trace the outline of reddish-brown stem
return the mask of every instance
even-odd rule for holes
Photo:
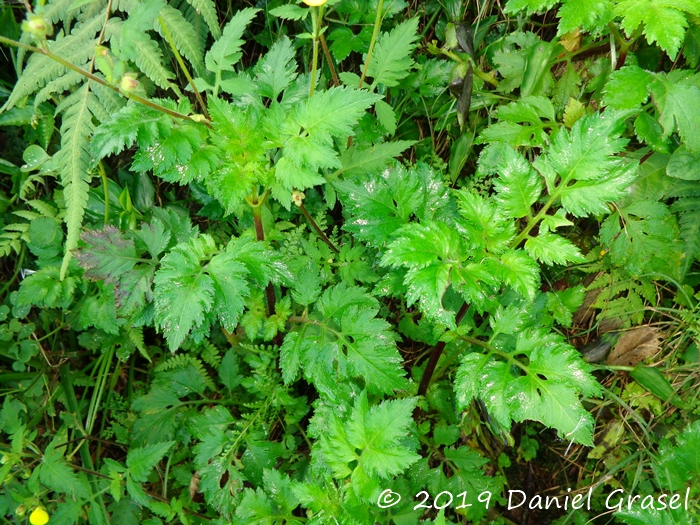
[[[431,380],[438,362],[446,345],[444,341],[439,341],[432,351],[422,377],[418,390],[418,395],[421,396],[425,395],[430,385]],[[455,318],[455,324],[458,326],[461,322],[469,309],[469,305],[465,302],[458,311]]]
[[[320,228],[304,206],[303,203],[299,203],[298,206],[303,214],[307,220],[312,226],[316,232],[321,238],[329,247],[334,253],[339,253],[339,250]]]
[[[252,207],[256,237],[258,241],[264,241],[265,238],[262,220],[261,205],[256,202]],[[274,315],[276,310],[276,299],[273,283],[268,283],[265,290],[266,296],[268,317]]]

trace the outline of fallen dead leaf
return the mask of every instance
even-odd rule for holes
[[[617,343],[609,355],[606,361],[608,365],[631,366],[635,365],[656,354],[659,350],[661,346],[661,341],[658,328],[646,325],[637,327],[622,334]]]

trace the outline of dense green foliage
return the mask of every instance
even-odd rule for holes
[[[1,1],[0,37],[6,62],[0,88],[0,174],[0,360],[0,514],[7,523],[51,524],[336,524],[557,523],[687,524],[700,517],[700,356],[700,4],[694,0],[511,0],[505,2],[330,0],[319,7],[273,0],[250,6],[206,0],[49,0],[22,7]],[[532,497],[587,495],[587,508],[546,508]],[[648,504],[679,493],[689,502],[678,510]],[[641,495],[636,504],[609,507],[609,493]],[[523,490],[532,503],[512,508],[508,490]]]

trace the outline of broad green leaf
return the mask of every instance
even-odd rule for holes
[[[494,254],[502,253],[515,236],[515,230],[512,221],[504,217],[496,203],[476,193],[465,190],[459,190],[456,194],[459,213],[463,219],[459,225],[463,228],[466,239],[474,248],[485,249]],[[522,206],[512,201],[516,209]],[[525,178],[529,179],[530,175],[526,174]],[[530,199],[526,195],[524,199]]]
[[[515,148],[523,146],[544,146],[549,140],[546,130],[556,121],[555,111],[551,101],[547,97],[533,96],[528,96],[516,101],[499,107],[493,115],[500,121],[489,126],[480,134],[477,142],[482,143],[504,142]]]
[[[334,87],[330,89],[316,94],[299,107],[295,117],[296,122],[313,138],[322,144],[331,144],[331,137],[347,137],[353,134],[352,127],[370,106],[380,99],[379,96],[366,91],[345,87]]]
[[[291,382],[297,375],[300,365],[304,362],[303,373],[319,390],[332,399],[337,395],[337,382],[339,378],[355,378],[364,380],[367,388],[372,392],[391,393],[406,386],[405,373],[400,365],[401,359],[395,344],[396,336],[387,322],[377,317],[378,304],[360,288],[340,284],[326,290],[318,301],[316,310],[311,313],[309,321],[301,324],[299,331],[288,333],[280,351],[280,364],[285,382]]]
[[[337,61],[339,62],[347,58],[353,51],[358,52],[362,51],[366,44],[364,39],[362,38],[362,34],[358,35],[354,34],[350,28],[344,27],[338,27],[329,33],[328,38],[330,45],[330,50]]]
[[[528,238],[525,244],[525,250],[534,258],[545,264],[550,265],[555,264],[566,265],[571,262],[582,263],[586,261],[578,248],[565,238],[550,232],[540,232],[537,236]]]
[[[639,275],[656,272],[673,277],[679,275],[682,253],[679,241],[679,233],[676,221],[666,205],[660,202],[636,201],[628,206],[620,209],[609,216],[601,226],[600,235],[602,243],[610,253],[613,262],[624,267],[634,275]]]
[[[510,147],[506,147],[504,157],[498,170],[499,176],[494,182],[494,188],[497,192],[496,200],[511,218],[520,218],[530,215],[532,206],[540,196],[543,186],[540,178],[528,161]]]
[[[412,413],[416,403],[414,397],[388,401],[370,407],[366,394],[363,390],[356,399],[350,414],[345,417],[334,414],[328,410],[314,417],[326,419],[315,424],[326,428],[319,436],[319,449],[323,459],[330,467],[335,477],[342,479],[350,476],[353,490],[362,500],[366,500],[371,496],[378,481],[398,475],[420,458],[407,443],[405,439],[409,432],[409,426],[413,423]]]
[[[625,115],[608,110],[603,113],[586,116],[577,121],[570,131],[563,129],[558,133],[548,151],[534,162],[534,166],[544,176],[550,195],[556,195],[560,197],[564,209],[575,216],[584,216],[594,213],[605,213],[609,211],[608,203],[621,199],[635,174],[631,165],[625,165],[617,155],[628,142],[620,136],[623,129]]]
[[[653,0],[621,0],[614,8],[615,15],[622,17],[621,26],[629,36],[638,28],[640,24],[644,24],[644,35],[649,43],[656,43],[674,60],[682,44],[685,34],[685,30],[688,24],[686,16],[686,12],[696,15],[700,14],[700,4],[681,0],[665,0],[660,2]]]
[[[696,422],[687,426],[681,433],[676,436],[674,445],[668,441],[664,441],[659,450],[658,461],[652,465],[658,480],[672,491],[678,491],[683,490],[688,482],[698,478],[700,471],[700,456],[696,453],[700,445],[700,423]]]
[[[466,354],[457,373],[455,388],[461,406],[465,406],[478,396],[483,399],[492,417],[506,428],[510,428],[511,420],[520,421],[527,419],[537,420],[548,426],[556,429],[563,438],[590,446],[592,445],[593,418],[580,404],[579,395],[590,396],[599,394],[599,386],[590,373],[590,368],[583,362],[578,353],[558,335],[537,330],[520,331],[514,348],[508,350],[511,355],[525,355],[528,359],[527,364],[522,363],[516,368],[505,362],[496,360],[491,354],[487,356],[476,353]]]
[[[509,285],[525,297],[532,299],[539,284],[539,267],[533,259],[521,250],[509,250],[501,255],[499,260],[500,264],[498,270],[503,281]]]
[[[558,11],[557,15],[560,19],[558,27],[558,35],[562,35],[567,32],[579,29],[583,31],[592,32],[606,26],[613,17],[613,2],[610,0],[564,0]]]
[[[263,59],[258,62],[255,67],[256,78],[258,85],[257,90],[260,95],[276,101],[281,92],[282,93],[297,76],[297,66],[294,59],[295,57],[294,49],[289,39],[286,36],[275,42]]]
[[[411,223],[399,230],[394,241],[390,243],[381,260],[383,266],[403,267],[407,269],[404,282],[408,290],[406,297],[408,306],[419,302],[422,312],[432,319],[448,326],[454,327],[454,314],[443,307],[442,298],[449,284],[451,271],[459,265],[460,260],[464,259],[465,246],[456,230],[441,222],[431,222],[424,224]]]
[[[132,479],[137,482],[142,482],[146,481],[152,469],[158,464],[175,442],[170,441],[142,447],[130,449],[127,455],[126,464]]]
[[[698,86],[675,83],[663,75],[658,75],[649,87],[657,108],[661,114],[659,120],[667,136],[677,130],[681,138],[689,150],[695,152],[700,150],[700,90]]]
[[[95,280],[103,280],[107,282],[115,282],[126,272],[132,269],[138,261],[133,240],[127,239],[115,228],[107,225],[103,230],[91,230],[84,233],[81,240],[87,245],[76,252],[75,256],[81,267],[85,269],[85,277]]]
[[[377,171],[381,170],[394,158],[413,145],[414,141],[391,141],[393,142],[381,143],[365,149],[359,149],[355,146],[349,148],[344,151],[340,158],[342,166],[336,173],[338,174],[343,173],[348,176],[367,173],[372,174]]]
[[[381,34],[377,41],[367,68],[367,75],[374,80],[371,85],[373,89],[380,84],[390,87],[398,85],[399,81],[408,75],[414,64],[411,54],[419,37],[417,33],[419,18],[414,17],[394,27],[390,32]]]
[[[270,10],[269,13],[277,17],[289,20],[293,20],[297,21],[305,19],[309,14],[310,10],[306,8],[292,4],[283,5]]]
[[[212,238],[208,236],[203,236],[186,243],[179,244],[162,259],[160,268],[154,276],[155,320],[166,336],[170,350],[174,352],[181,344],[191,329],[198,328],[207,323],[206,314],[212,309],[215,290],[213,279],[201,268],[201,261],[215,249]]]
[[[654,79],[653,75],[649,72],[637,66],[626,66],[613,72],[605,86],[603,101],[606,105],[619,110],[627,110],[636,109],[649,98],[648,86]]]
[[[140,146],[147,146],[150,141],[145,137],[157,135],[156,123],[166,120],[162,113],[140,105],[132,104],[125,106],[108,120],[96,128],[89,147],[93,160],[99,160],[109,155],[121,153],[124,149],[132,146],[140,133]]]
[[[231,333],[235,330],[245,305],[244,301],[250,292],[246,279],[248,271],[245,265],[237,260],[235,252],[227,251],[213,257],[209,263],[206,270],[211,279],[214,292],[214,306],[212,311],[216,314],[223,327]]]
[[[524,10],[528,15],[538,12],[542,12],[551,9],[557,2],[557,0],[508,0],[505,8],[505,12],[510,13],[517,13]]]
[[[695,181],[700,181],[700,150],[696,153],[690,151],[682,144],[672,155],[668,163],[666,173],[671,177],[684,180]]]
[[[61,438],[59,433],[47,447],[38,468],[38,476],[41,483],[56,492],[84,498],[89,497],[89,490],[86,482],[70,468],[63,456],[63,448],[56,449],[60,445]]]
[[[348,217],[344,228],[354,234],[359,239],[375,246],[381,246],[391,238],[399,228],[408,223],[413,214],[421,218],[427,218],[446,203],[446,189],[436,173],[420,163],[416,168],[408,170],[399,165],[368,177],[356,177],[346,182],[335,183],[335,186],[340,193]]]

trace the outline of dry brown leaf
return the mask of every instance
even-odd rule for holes
[[[560,43],[570,54],[576,51],[580,48],[582,40],[582,34],[578,28],[564,34],[560,39]]]
[[[658,328],[646,325],[637,327],[622,334],[617,343],[607,358],[607,365],[632,366],[656,354],[659,350],[661,346],[661,341]]]

